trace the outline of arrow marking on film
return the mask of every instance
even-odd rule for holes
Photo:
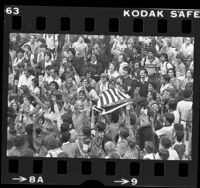
[[[129,180],[128,180],[121,178],[121,180],[116,180],[113,182],[117,183],[121,183],[121,185],[128,183],[129,183]]]
[[[27,180],[27,178],[20,176],[18,177],[20,178],[12,178],[12,180],[15,180],[20,182],[20,183]]]

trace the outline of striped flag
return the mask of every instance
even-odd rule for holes
[[[93,109],[101,113],[101,115],[105,114],[110,113],[124,106],[125,106],[131,102],[131,100],[130,96],[122,92],[118,89],[117,88],[113,88],[102,92],[102,94],[97,103],[97,106],[94,106]]]

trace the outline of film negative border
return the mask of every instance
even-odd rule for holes
[[[192,148],[193,154],[192,161],[151,161],[129,160],[108,160],[94,159],[90,160],[80,159],[64,159],[22,158],[6,157],[6,150],[5,146],[6,136],[3,132],[6,132],[6,126],[2,126],[2,165],[1,175],[2,183],[7,183],[14,184],[18,183],[47,184],[52,184],[79,185],[91,179],[96,180],[105,185],[111,185],[146,186],[150,185],[157,186],[192,187],[196,185],[197,179],[198,139],[198,126],[195,126],[193,130],[193,143]],[[156,9],[137,9],[140,13],[141,10],[152,11],[163,11],[165,14],[164,18],[154,17],[134,17],[127,13],[125,13],[131,16],[124,16],[124,10],[132,12],[135,8],[109,8],[65,7],[41,7],[37,6],[33,7],[23,6],[5,6],[4,23],[4,72],[3,88],[7,88],[7,79],[8,71],[5,62],[9,62],[7,54],[8,50],[9,33],[13,32],[36,33],[58,33],[81,34],[129,35],[142,36],[150,36],[154,35],[159,36],[190,36],[195,38],[195,49],[199,50],[200,44],[200,19],[194,17],[194,14],[186,18],[180,17],[172,18],[170,14],[172,10]],[[195,88],[194,93],[194,112],[199,112],[199,90]],[[200,66],[196,66],[194,74],[195,79],[194,82],[199,89],[199,83],[198,75]],[[193,120],[194,124],[198,125],[199,121],[199,115],[195,114]],[[195,51],[195,66],[200,58],[200,54]],[[3,117],[6,117],[6,104],[3,108]],[[183,11],[187,16],[187,10],[179,10],[174,10],[178,12]],[[3,95],[3,102],[7,101],[6,95]],[[6,125],[6,118],[3,118],[3,125]],[[189,10],[193,13],[199,10]],[[11,11],[7,12],[9,7]],[[38,25],[37,21],[41,22]],[[15,171],[16,167],[19,170]]]

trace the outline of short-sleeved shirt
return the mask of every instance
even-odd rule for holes
[[[169,138],[171,141],[172,137],[173,129],[174,125],[172,123],[172,125],[167,127],[163,127],[160,129],[156,131],[156,135],[160,138],[160,137],[165,136]]]
[[[160,65],[159,60],[156,56],[155,58],[152,62],[149,58],[148,60],[148,57],[144,57],[142,60],[141,64],[143,64],[145,68],[146,68],[148,72],[148,76],[150,76],[156,73],[156,68],[159,67],[159,63]]]

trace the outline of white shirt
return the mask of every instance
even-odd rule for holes
[[[166,160],[179,160],[179,157],[176,151],[170,148],[168,149],[169,153],[169,158]],[[156,159],[161,160],[161,159],[158,153],[156,155]]]
[[[171,140],[172,139],[172,135],[174,126],[174,123],[172,123],[172,125],[167,127],[163,127],[160,129],[156,131],[157,136],[160,138],[161,136],[165,136],[169,138]]]
[[[119,74],[122,75],[123,75],[123,68],[129,64],[126,62],[122,62],[119,67]]]
[[[143,158],[143,159],[147,159],[154,160],[156,159],[156,155],[153,153],[149,153],[151,154],[146,154]]]
[[[51,59],[49,62],[45,61],[45,69],[48,65],[52,65]]]
[[[187,44],[185,43],[181,46],[180,53],[181,51],[186,58],[189,56],[192,56],[193,58],[193,54],[194,48],[193,44],[190,43],[189,45],[185,45]]]
[[[160,89],[160,93],[162,93],[170,86],[169,83],[168,84],[162,85]]]
[[[177,106],[177,110],[180,114],[181,121],[182,120],[187,121],[188,112],[192,107],[193,102],[191,101],[187,101],[183,100],[179,102],[178,102]]]
[[[173,113],[175,117],[174,123],[176,124],[179,123],[180,117],[180,115],[178,111],[177,110],[170,112]]]
[[[160,70],[162,75],[167,74],[167,69],[173,68],[173,66],[169,63],[166,61],[164,63],[160,63]]]
[[[35,77],[31,75],[27,78],[26,78],[25,74],[22,74],[19,79],[18,86],[19,89],[22,85],[24,85],[28,86],[29,89],[32,83],[32,79],[35,78]]]
[[[53,81],[57,82],[59,86],[59,88],[62,84],[62,80],[59,78],[57,79],[53,79]]]
[[[47,81],[48,83],[49,85],[52,80],[53,82],[53,79],[51,75],[49,77],[46,73],[43,78],[43,81]]]

